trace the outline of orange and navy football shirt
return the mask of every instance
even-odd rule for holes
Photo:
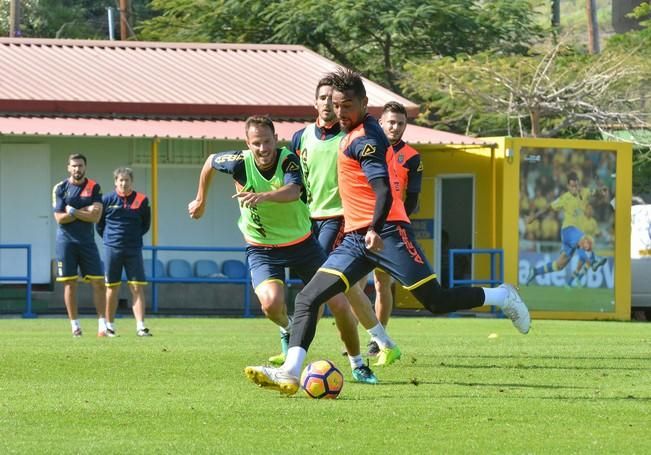
[[[68,205],[76,209],[79,209],[91,205],[96,202],[102,203],[102,197],[100,185],[93,180],[86,178],[83,183],[78,185],[73,183],[68,179],[61,181],[54,186],[52,195],[53,211],[61,213],[65,212]],[[88,243],[95,243],[93,225],[94,224],[76,219],[74,221],[64,224],[57,224],[57,242]]]
[[[145,194],[133,191],[127,195],[121,194],[116,190],[102,197],[104,208],[102,215],[96,227],[97,232],[103,239],[104,245],[115,248],[141,248],[143,244],[142,237],[149,231],[151,220],[151,211],[148,199]]]
[[[387,166],[386,155],[389,144],[385,134],[377,120],[370,115],[366,115],[363,121],[343,138],[340,144],[338,159],[338,173],[339,189],[344,209],[345,233],[369,227],[372,223],[376,201],[376,196],[368,181],[378,178],[384,178],[389,182],[397,176],[390,177],[389,173],[393,171]],[[409,219],[405,211],[401,196],[394,185],[390,185],[393,201],[386,221],[397,221],[409,223]]]
[[[419,152],[401,140],[389,147],[387,151],[387,161],[390,166],[394,166],[396,180],[392,180],[392,185],[396,185],[403,201],[407,193],[420,193],[422,182],[422,175],[423,167],[421,161]]]

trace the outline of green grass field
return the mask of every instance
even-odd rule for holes
[[[302,392],[290,398],[252,386],[241,373],[245,365],[261,363],[278,348],[277,331],[269,321],[236,319],[149,319],[154,338],[135,338],[132,319],[119,320],[120,338],[96,339],[94,319],[83,319],[84,338],[72,340],[66,319],[40,319],[34,320],[0,319],[0,453],[187,453],[268,454],[347,453],[353,454],[512,453],[649,453],[651,449],[651,325],[634,323],[535,321],[530,335],[519,335],[507,320],[462,318],[394,318],[389,327],[405,353],[398,364],[376,371],[382,383],[374,387],[346,382],[339,400],[309,400]],[[322,321],[309,359],[332,359],[350,379],[350,368],[343,356],[331,318]]]

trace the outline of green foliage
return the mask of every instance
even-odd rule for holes
[[[639,5],[633,9],[629,16],[635,19],[644,19],[640,23],[642,26],[647,27],[651,26],[651,2],[644,2]]]
[[[633,194],[637,195],[642,194],[651,194],[651,160],[649,157],[649,150],[644,150],[636,149],[634,152],[633,179]],[[651,202],[647,200],[647,203]]]
[[[622,34],[616,35],[610,38],[607,44],[607,48],[618,50],[634,50],[647,58],[651,57],[651,3],[645,2],[634,9],[630,16],[639,19],[648,18],[639,22],[644,28],[640,30],[635,30]]]
[[[114,0],[108,2],[96,0],[22,0],[21,5],[21,37],[50,38],[103,39],[108,39],[108,23],[106,6],[112,6],[116,8],[115,20],[118,24],[117,9],[117,4]],[[132,7],[133,17],[135,21],[148,18],[150,13],[146,5],[147,0],[132,0]],[[8,32],[9,0],[0,0],[0,34],[7,36]]]
[[[375,370],[381,382],[376,386],[353,384],[347,360],[340,355],[341,344],[331,318],[322,318],[308,360],[332,359],[347,379],[339,399],[332,401],[310,400],[301,393],[289,398],[252,386],[243,375],[244,366],[261,363],[278,348],[278,329],[269,321],[258,319],[148,319],[155,337],[137,339],[132,318],[118,320],[119,339],[95,339],[95,319],[82,319],[84,338],[72,339],[65,318],[33,320],[0,319],[0,452],[5,453],[208,453],[225,454],[394,453],[425,454],[469,453],[478,454],[532,453],[646,453],[651,445],[651,435],[646,430],[651,396],[648,384],[650,339],[647,324],[571,321],[535,321],[530,335],[522,336],[505,319],[393,318],[389,328],[403,350],[403,359],[397,365]]]
[[[491,52],[468,56],[449,57],[407,66],[408,76],[401,81],[407,95],[424,101],[426,108],[420,121],[436,127],[482,135],[505,135],[596,138],[599,129],[614,124],[621,125],[639,122],[641,91],[648,81],[648,62],[634,53],[611,50],[594,57],[569,47],[558,46],[543,54],[501,56]]]
[[[503,54],[526,53],[532,42],[541,36],[542,30],[536,23],[530,0],[498,0],[487,2],[476,0],[355,0],[335,0],[328,2],[316,0],[272,0],[265,3],[254,0],[195,1],[191,0],[154,0],[151,6],[162,14],[139,25],[139,34],[143,39],[174,41],[280,43],[304,45],[342,64],[361,71],[368,77],[396,90],[405,63],[410,60],[438,55],[454,55],[461,52],[472,53],[498,47]]]

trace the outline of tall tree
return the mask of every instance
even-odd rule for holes
[[[441,55],[470,54],[493,48],[500,48],[503,53],[526,53],[532,43],[542,34],[530,0],[494,0],[490,2],[479,0],[368,0],[269,0],[265,3],[254,0],[220,0],[211,2],[191,0],[154,0],[151,5],[162,14],[141,24],[138,30],[144,39],[175,41],[211,41],[302,44],[342,64],[360,71],[369,77],[397,91],[404,64],[408,61]]]
[[[596,54],[600,52],[599,31],[597,16],[597,7],[596,0],[586,0],[586,12],[588,27],[588,48],[591,54]]]
[[[546,54],[534,56],[499,56],[489,53],[468,57],[442,59],[423,65],[411,65],[408,69],[412,75],[404,81],[406,93],[426,100],[426,114],[431,124],[461,129],[465,120],[467,132],[485,134],[466,125],[475,121],[476,127],[487,126],[504,129],[499,134],[552,137],[570,133],[585,137],[595,133],[610,130],[615,124],[619,127],[631,127],[649,125],[649,117],[641,103],[641,91],[650,81],[647,62],[635,53],[609,52],[593,57],[578,53],[562,45],[557,45]]]
[[[633,30],[642,28],[639,18],[631,17],[630,14],[635,8],[646,2],[643,0],[617,0],[612,2],[612,23],[614,30],[618,33],[624,33]]]
[[[104,39],[108,38],[107,6],[116,6],[116,0],[110,0],[103,2],[96,0],[21,0],[22,10],[21,36],[26,37],[53,38],[71,38]],[[147,5],[147,0],[131,0],[132,8],[135,19],[145,20],[151,17],[151,12]],[[0,0],[0,35],[8,36],[9,25],[7,20],[10,0]]]

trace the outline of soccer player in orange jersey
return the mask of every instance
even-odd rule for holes
[[[404,202],[406,214],[410,216],[415,210],[418,204],[418,199],[421,188],[423,166],[422,165],[419,152],[404,142],[402,138],[407,126],[407,113],[405,108],[402,104],[392,100],[384,105],[383,112],[379,122],[391,145],[387,150],[387,164],[394,167],[393,178],[390,183],[395,186],[401,198]],[[375,296],[375,311],[378,319],[385,328],[388,324],[393,307],[392,277],[381,269],[374,269]],[[368,345],[368,356],[375,356],[380,353],[380,348],[375,341],[371,340]]]
[[[347,134],[341,141],[338,156],[338,175],[345,220],[345,236],[343,241],[331,254],[313,278],[298,295],[295,302],[294,320],[286,362],[279,368],[256,366],[245,367],[245,374],[253,383],[291,395],[299,389],[299,376],[310,345],[315,335],[319,308],[327,299],[347,289],[377,267],[384,269],[412,293],[424,307],[433,313],[439,314],[486,305],[499,306],[521,333],[528,333],[530,326],[529,311],[513,286],[505,284],[497,288],[459,288],[445,289],[440,286],[420,247],[416,242],[400,195],[389,184],[390,169],[387,165],[386,154],[389,143],[378,122],[366,112],[368,101],[361,76],[349,70],[340,69],[331,74],[333,89],[333,106],[340,124]],[[381,360],[396,354],[389,348],[382,350],[378,356]]]

